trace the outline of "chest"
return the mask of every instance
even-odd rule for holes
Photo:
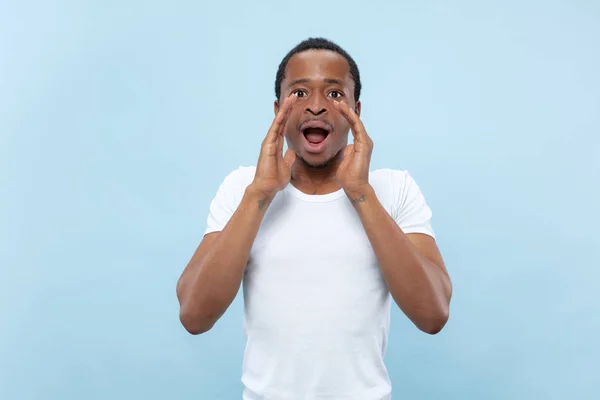
[[[306,203],[283,200],[273,205],[265,217],[255,240],[250,256],[249,273],[269,272],[271,268],[282,274],[294,274],[300,271],[309,278],[326,278],[342,272],[353,272],[352,276],[368,270],[378,269],[376,258],[359,216],[350,203],[343,199],[327,203]]]
[[[299,321],[310,322],[310,326],[347,326],[374,317],[387,296],[387,288],[381,274],[376,257],[357,213],[349,203],[338,201],[324,204],[298,203],[281,201],[273,204],[264,219],[252,249],[244,280],[245,297],[247,310],[255,317],[254,321],[268,323],[273,326],[285,326],[284,321],[294,325]]]

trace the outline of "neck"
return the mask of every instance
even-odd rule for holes
[[[337,180],[336,175],[337,170],[342,160],[342,152],[339,152],[326,166],[318,167],[311,166],[298,157],[292,167],[291,182],[296,188],[305,193],[310,194],[328,194],[338,190],[342,187]]]

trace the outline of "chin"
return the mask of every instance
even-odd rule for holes
[[[335,155],[328,157],[322,155],[304,154],[297,154],[297,158],[304,164],[309,168],[318,169],[323,169],[329,166],[335,159]]]

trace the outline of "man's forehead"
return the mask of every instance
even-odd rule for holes
[[[351,79],[350,74],[350,70],[348,62],[343,56],[335,52],[327,50],[308,50],[296,54],[291,57],[287,65],[285,76],[286,80],[307,79],[313,78],[320,79],[337,79],[342,80]]]

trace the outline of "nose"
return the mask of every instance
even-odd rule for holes
[[[319,115],[327,113],[329,104],[328,104],[327,100],[320,95],[315,95],[310,97],[311,98],[306,107],[305,111],[313,115]]]

